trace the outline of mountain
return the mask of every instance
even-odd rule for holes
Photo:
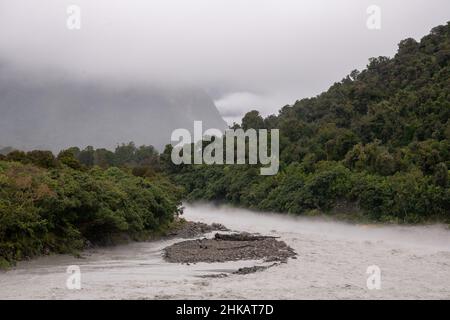
[[[450,149],[450,22],[445,25],[438,26],[419,41],[410,38],[400,41],[398,51],[394,57],[379,57],[370,59],[366,69],[360,71],[354,70],[347,76],[316,97],[303,99],[282,108],[279,114],[263,119],[257,111],[248,112],[242,120],[242,128],[275,128],[280,130],[280,171],[277,176],[261,177],[256,166],[186,166],[172,173],[174,179],[185,187],[191,199],[220,200],[249,208],[297,214],[314,214],[320,212],[356,212],[377,220],[390,220],[416,222],[438,217],[450,222],[450,185],[449,181]]]
[[[204,129],[211,128],[225,129],[226,125],[210,97],[200,89],[190,87],[146,85],[127,85],[117,82],[86,80],[75,80],[60,75],[49,77],[43,74],[20,72],[4,64],[0,64],[0,146],[12,146],[21,150],[38,149],[46,149],[57,151],[72,146],[84,147],[89,145],[112,149],[119,143],[133,141],[138,145],[153,145],[159,149],[170,142],[171,132],[177,128],[185,128],[192,131],[194,120],[202,120]]]

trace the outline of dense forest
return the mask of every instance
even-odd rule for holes
[[[33,151],[29,152],[11,151],[5,156],[0,156],[0,267],[6,267],[18,260],[25,259],[39,254],[58,253],[74,253],[90,244],[110,244],[130,239],[139,240],[163,232],[170,226],[176,214],[180,212],[180,190],[163,177],[152,174],[151,176],[135,176],[131,167],[123,165],[100,167],[82,163],[74,156],[78,156],[86,162],[91,161],[88,155],[90,148],[84,153],[76,154],[75,149],[62,151],[56,158],[50,151]]]
[[[380,221],[417,222],[435,219],[450,221],[450,191],[449,186],[450,146],[450,23],[433,28],[419,43],[412,38],[401,41],[396,55],[391,58],[385,57],[371,58],[365,70],[352,72],[341,81],[333,85],[325,92],[315,97],[301,100],[292,105],[283,107],[277,116],[261,117],[257,111],[247,113],[239,126],[245,129],[278,128],[280,132],[280,172],[274,176],[260,176],[257,166],[243,165],[214,166],[208,165],[168,167],[173,180],[185,188],[190,200],[214,200],[253,209],[309,215],[328,214],[352,216]]]

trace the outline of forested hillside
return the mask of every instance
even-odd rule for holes
[[[277,116],[261,117],[257,111],[250,112],[242,119],[243,129],[280,128],[280,172],[274,176],[260,176],[257,166],[232,165],[228,166],[206,165],[169,167],[174,180],[185,187],[191,200],[216,200],[254,209],[312,215],[320,213],[341,214],[353,214],[381,221],[416,222],[433,219],[450,220],[450,192],[449,187],[450,147],[450,22],[434,29],[419,42],[413,39],[407,39],[400,42],[397,54],[391,58],[386,57],[370,58],[366,69],[352,72],[341,81],[336,83],[317,97],[299,100],[293,105],[283,107]]]

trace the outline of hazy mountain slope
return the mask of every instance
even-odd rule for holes
[[[197,166],[172,167],[173,178],[185,187],[191,199],[221,200],[245,207],[270,211],[312,215],[322,212],[363,215],[378,220],[418,222],[433,219],[450,221],[450,112],[450,22],[445,25],[434,27],[431,32],[420,40],[406,39],[400,42],[397,54],[391,58],[385,57],[371,58],[366,69],[353,72],[316,97],[303,99],[281,109],[279,115],[262,118],[257,111],[247,112],[242,121],[242,128],[280,129],[280,171],[276,176],[262,177],[255,166]]]
[[[133,141],[137,144],[153,145],[159,149],[169,142],[171,133],[176,128],[186,128],[192,130],[194,120],[203,120],[205,129],[209,127],[224,129],[226,125],[210,97],[200,89],[186,87],[138,86],[83,81],[53,77],[49,80],[46,75],[38,76],[15,71],[9,67],[0,65],[0,146],[13,146],[20,149],[50,149],[56,151],[71,146],[84,147],[88,145],[99,147],[113,148],[118,143]]]

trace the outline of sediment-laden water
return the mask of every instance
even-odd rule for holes
[[[109,248],[84,251],[82,259],[66,255],[49,256],[19,263],[17,267],[6,272],[0,272],[0,299],[165,299],[169,298],[216,299],[331,299],[335,298],[378,299],[404,298],[409,299],[450,299],[450,231],[441,225],[408,227],[398,226],[353,225],[337,222],[264,213],[256,213],[240,209],[202,205],[188,205],[185,210],[185,219],[209,223],[218,222],[233,230],[250,232],[279,237],[297,252],[297,259],[289,259],[287,263],[255,273],[243,275],[231,274],[239,268],[268,265],[261,261],[240,261],[220,263],[203,263],[189,264],[167,263],[162,256],[162,249],[183,239],[136,243]],[[79,265],[81,273],[81,290],[70,290],[66,288],[67,266]],[[381,272],[381,289],[369,290],[367,286],[367,267],[377,265]],[[227,277],[203,277],[215,274],[228,274]]]

